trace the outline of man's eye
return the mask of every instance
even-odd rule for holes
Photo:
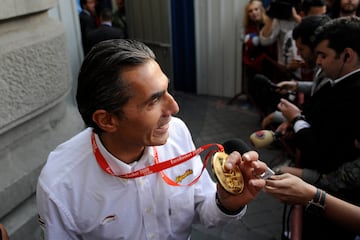
[[[158,97],[154,98],[151,102],[151,104],[154,104],[160,101],[160,97]]]

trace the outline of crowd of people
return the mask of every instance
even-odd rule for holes
[[[208,227],[218,226],[242,218],[246,212],[247,206],[262,190],[284,203],[304,205],[302,224],[302,239],[354,239],[360,232],[360,113],[357,109],[360,105],[360,20],[358,16],[360,0],[303,0],[293,1],[288,13],[278,14],[272,1],[250,0],[245,8],[243,61],[251,94],[262,118],[262,127],[275,129],[284,136],[291,136],[291,147],[300,152],[297,166],[278,166],[276,174],[265,180],[261,176],[269,169],[254,150],[242,153],[233,150],[223,162],[223,172],[232,172],[241,169],[243,189],[240,194],[232,194],[222,185],[212,180],[203,163],[192,140],[191,133],[182,120],[174,116],[179,110],[178,104],[168,91],[169,79],[161,69],[152,50],[141,42],[128,39],[125,14],[124,1],[118,0],[115,12],[108,1],[80,0],[82,10],[79,15],[85,58],[79,72],[76,97],[78,109],[86,126],[84,130],[60,145],[50,153],[38,179],[36,198],[40,224],[45,239],[186,239],[190,237],[192,224],[199,222]],[[0,239],[8,239],[6,229],[0,224]],[[293,99],[283,97],[290,92],[296,94]],[[257,98],[260,90],[262,99]]]
[[[292,165],[277,166],[275,170],[279,175],[268,180],[264,191],[285,202],[305,205],[302,220],[302,239],[354,239],[359,233],[359,225],[356,221],[359,213],[360,200],[360,150],[359,146],[360,114],[356,109],[360,106],[359,94],[360,90],[359,64],[360,50],[358,44],[360,37],[359,0],[335,0],[330,3],[326,1],[304,1],[294,1],[288,15],[277,13],[275,9],[269,13],[265,23],[259,33],[259,46],[264,47],[277,41],[277,61],[292,73],[280,79],[260,71],[256,72],[251,79],[247,79],[252,87],[249,92],[261,116],[261,127],[271,129],[283,136],[282,143],[296,150]],[[311,69],[306,76],[296,74],[294,70],[301,69],[300,73],[304,73],[304,66]],[[294,67],[293,60],[299,62],[298,67]],[[249,4],[261,1],[251,0]],[[289,52],[299,54],[291,56]],[[284,36],[291,36],[291,41]],[[292,99],[288,93],[292,93]]]

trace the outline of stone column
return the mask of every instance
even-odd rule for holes
[[[48,16],[47,10],[57,5],[57,0],[11,0],[2,1],[0,11],[0,222],[4,224],[9,233],[11,240],[21,239],[34,240],[40,238],[40,232],[37,222],[37,213],[35,201],[35,192],[38,175],[50,151],[57,145],[78,132],[83,128],[83,124],[76,109],[72,104],[66,103],[65,98],[71,89],[72,81],[69,57],[67,53],[65,32],[61,23],[54,20]]]

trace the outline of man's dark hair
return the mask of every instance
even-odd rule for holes
[[[342,17],[334,19],[320,27],[316,30],[315,35],[315,46],[321,42],[321,41],[328,40],[328,47],[332,49],[339,55],[343,52],[345,48],[352,48],[360,57],[360,18],[355,16],[351,17]]]
[[[321,7],[326,6],[326,0],[303,0],[301,4],[301,9],[304,13],[306,15],[308,14],[312,6],[313,7]]]
[[[111,40],[103,41],[95,45],[86,56],[82,64],[78,78],[78,82],[76,98],[79,111],[85,123],[88,127],[93,127],[94,131],[98,133],[102,131],[92,119],[92,115],[96,110],[103,109],[110,113],[114,113],[121,117],[125,117],[122,112],[122,108],[128,101],[133,94],[127,81],[122,78],[121,74],[124,68],[141,65],[151,60],[155,60],[155,56],[151,49],[144,44],[135,40],[123,39],[113,39]]]
[[[112,19],[112,10],[107,8],[105,8],[101,11],[100,16],[101,20],[104,21],[110,21],[111,23]]]
[[[83,10],[83,4],[84,6],[87,2],[87,0],[80,0],[80,5]]]
[[[314,50],[315,44],[314,46],[315,38],[314,32],[318,27],[323,25],[331,20],[329,16],[323,15],[317,15],[313,16],[310,16],[304,17],[300,23],[293,29],[293,31],[292,35],[294,40],[300,39],[302,43],[308,46],[313,50]]]
[[[329,16],[333,19],[340,17],[341,5],[341,0],[333,0],[331,4],[331,6],[329,10],[328,8],[329,14]],[[356,11],[356,16],[360,16],[360,7],[358,7]]]

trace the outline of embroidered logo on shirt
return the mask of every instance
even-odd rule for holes
[[[116,220],[117,218],[117,216],[115,215],[110,215],[106,217],[102,220],[101,224],[104,225]]]
[[[45,239],[45,234],[44,234],[46,226],[44,219],[39,215],[38,216],[38,222],[40,226],[40,239],[43,240]]]
[[[189,170],[186,170],[184,174],[176,177],[176,183],[179,183],[183,181],[181,180],[183,180],[188,176],[192,174],[193,174],[193,170],[191,169],[187,169]]]

